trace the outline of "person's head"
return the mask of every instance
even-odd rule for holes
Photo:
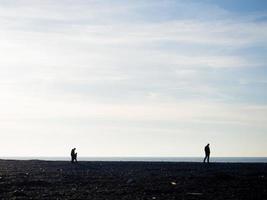
[[[207,146],[211,145],[209,144],[208,142]]]

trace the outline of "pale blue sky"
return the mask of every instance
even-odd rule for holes
[[[263,0],[205,0],[173,1],[169,0],[131,1],[72,1],[68,0],[50,1],[23,0],[19,1],[0,0],[0,108],[0,136],[1,156],[66,156],[74,145],[82,156],[201,156],[205,143],[211,143],[213,156],[267,156],[267,92],[267,2]]]

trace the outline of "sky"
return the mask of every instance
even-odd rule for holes
[[[87,0],[0,0],[0,152],[0,156],[69,156],[72,147],[76,147],[79,156],[203,156],[203,147],[210,142],[211,156],[267,156],[267,0],[186,0]]]

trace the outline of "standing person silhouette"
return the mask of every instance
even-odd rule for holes
[[[205,163],[207,159],[207,163],[209,163],[210,153],[210,149],[209,144],[207,144],[204,149],[205,151],[205,157],[203,161]]]
[[[71,163],[72,163],[76,162],[77,164],[77,153],[75,152],[76,148],[73,148],[71,151]]]

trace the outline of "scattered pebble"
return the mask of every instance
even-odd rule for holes
[[[199,196],[203,195],[203,193],[191,192],[192,193],[187,193],[188,195]]]
[[[15,190],[13,193],[14,196],[28,196],[22,191],[24,190]]]
[[[127,184],[131,184],[133,181],[134,180],[130,178],[129,180],[128,178]]]
[[[177,185],[177,183],[175,182],[171,182],[171,185]]]

